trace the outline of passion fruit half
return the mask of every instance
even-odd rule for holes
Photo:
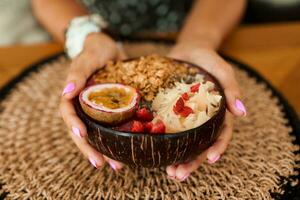
[[[104,84],[98,84],[90,86],[86,88],[80,93],[79,97],[79,101],[82,108],[85,113],[92,118],[98,122],[111,125],[115,125],[124,121],[132,117],[138,107],[139,103],[140,96],[138,92],[135,88],[126,85],[115,83],[108,83]]]

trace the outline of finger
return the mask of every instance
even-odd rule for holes
[[[177,169],[176,170],[176,179],[180,181],[180,182],[184,181],[189,177],[192,172],[199,168],[200,165],[205,161],[206,157],[206,151],[201,154],[195,159],[187,163],[182,164],[178,165]]]
[[[77,135],[72,132],[70,132],[71,137],[74,142],[79,149],[84,155],[86,157],[87,157],[90,162],[94,167],[98,169],[99,168],[104,165],[105,161],[101,153],[100,153],[96,150],[89,144],[85,138],[78,137]]]
[[[210,70],[211,70],[212,74],[220,81],[220,83],[224,90],[226,98],[227,107],[231,113],[237,116],[242,116],[246,115],[246,110],[242,103],[240,99],[240,92],[238,84],[235,78],[234,72],[231,66],[221,58],[218,56],[219,58],[215,65],[212,66]]]
[[[74,98],[84,87],[86,83],[86,81],[93,72],[99,67],[101,67],[97,64],[99,64],[98,60],[95,60],[94,56],[90,56],[86,54],[83,53],[72,61],[71,65],[67,79],[67,84],[64,89],[62,94],[64,98],[70,99]]]
[[[246,109],[242,101],[237,96],[239,95],[236,95],[233,91],[235,90],[232,88],[225,88],[224,93],[225,91],[226,101],[227,107],[230,112],[236,116],[242,117],[240,116],[246,116],[247,112],[246,113]]]
[[[85,138],[86,134],[87,135],[85,126],[77,116],[72,103],[71,101],[64,99],[61,100],[60,108],[61,114],[68,127],[70,131],[69,130],[71,137],[72,138],[76,145],[80,150],[89,160],[94,167],[98,168],[104,164],[104,159],[101,154],[94,149],[90,145]]]
[[[238,116],[245,116],[246,114],[246,110],[244,105],[240,99],[240,93],[239,86],[235,78],[234,72],[230,64],[229,64],[218,55],[219,54],[213,53],[209,53],[209,57],[205,58],[199,57],[200,56],[194,57],[197,61],[198,65],[199,64],[210,73],[214,75],[220,82],[220,83],[224,90],[226,98],[227,106],[230,112],[235,115]]]
[[[60,112],[63,119],[67,125],[69,130],[70,130],[76,135],[81,138],[83,138],[87,135],[87,131],[85,126],[83,122],[81,121],[77,115],[73,105],[73,101],[69,100],[63,98],[61,99],[60,108]]]
[[[118,171],[118,170],[122,169],[123,165],[123,164],[106,156],[104,156],[104,158],[108,163],[114,171]]]
[[[215,163],[225,151],[232,137],[233,131],[233,125],[232,118],[231,114],[227,112],[225,118],[224,124],[221,131],[222,131],[220,135],[217,139],[215,143],[208,149],[207,158],[208,158],[208,162],[211,164]]]
[[[169,178],[173,179],[176,178],[176,171],[177,165],[169,165],[171,166],[167,166],[166,169],[167,174]]]

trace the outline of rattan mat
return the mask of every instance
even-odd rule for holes
[[[289,182],[294,186],[298,183],[297,178],[291,181],[291,177],[296,177],[300,158],[295,152],[299,150],[299,146],[292,142],[295,138],[289,134],[292,130],[288,125],[278,100],[264,83],[258,82],[243,70],[235,68],[237,78],[244,95],[243,99],[248,110],[248,117],[235,120],[234,136],[228,149],[219,161],[212,165],[205,163],[183,183],[176,182],[167,178],[164,169],[137,169],[133,170],[126,167],[120,173],[115,173],[108,167],[97,170],[84,158],[69,137],[65,126],[58,112],[58,105],[64,81],[69,65],[68,59],[61,55],[24,77],[1,102],[0,125],[0,181],[2,185],[0,192],[5,199],[127,199],[164,199],[168,200],[185,199],[266,199],[279,198],[285,191],[284,183]],[[163,54],[168,50],[168,46],[148,43],[140,43],[136,44],[126,44],[125,47],[130,56],[137,56],[154,52]]]

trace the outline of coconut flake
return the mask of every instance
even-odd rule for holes
[[[194,83],[187,84],[183,82],[176,82],[174,87],[162,90],[161,89],[152,102],[152,107],[157,113],[157,118],[160,118],[164,123],[166,127],[166,132],[170,133],[182,131],[197,127],[201,125],[210,119],[219,109],[220,103],[222,97],[217,93],[213,93],[209,91],[214,90],[215,84],[210,81],[204,81],[204,76],[196,74]],[[191,95],[189,99],[185,101],[185,105],[191,108],[194,111],[186,117],[182,117],[174,113],[173,108],[176,103],[182,94],[186,93],[187,92]],[[190,93],[190,87],[196,84],[200,82],[200,86],[198,92],[194,93]]]

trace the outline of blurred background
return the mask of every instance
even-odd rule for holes
[[[46,41],[50,41],[51,39],[49,35],[38,23],[33,14],[31,9],[30,0],[0,0],[0,45],[2,46],[14,44],[18,44],[23,43],[23,44],[44,42]],[[248,0],[248,4],[246,13],[244,17],[243,24],[255,24],[283,22],[295,21],[300,20],[300,0]]]
[[[247,10],[241,25],[235,30],[231,34],[221,47],[220,52],[233,57],[253,67],[262,74],[277,88],[283,93],[296,109],[299,115],[300,111],[300,91],[296,85],[299,85],[300,75],[300,7],[300,0],[248,0]],[[63,47],[51,39],[48,33],[39,25],[32,12],[30,0],[0,0],[0,88],[4,85],[33,62],[63,50]],[[174,33],[171,33],[170,39],[174,39]]]

